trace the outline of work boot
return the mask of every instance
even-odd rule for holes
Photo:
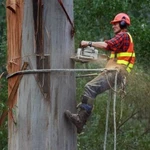
[[[89,118],[90,114],[91,114],[92,106],[91,106],[87,104],[80,104],[79,109],[80,109],[78,113],[76,114],[71,113],[69,110],[66,110],[65,113],[66,117],[75,125],[77,129],[77,133],[80,134],[82,132],[83,128],[86,123],[88,118]],[[84,108],[88,107],[88,111]]]

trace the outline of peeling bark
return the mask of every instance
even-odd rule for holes
[[[19,76],[14,76],[9,79],[8,84],[9,96],[17,82],[16,92],[11,104],[12,110],[8,117],[9,123],[9,138],[8,150],[77,150],[76,128],[64,118],[64,112],[66,109],[70,109],[75,112],[76,103],[75,98],[75,73],[69,72],[59,72],[43,73],[45,72],[37,74],[23,74],[21,79],[18,83],[17,78]],[[7,66],[9,74],[19,71],[24,62],[28,63],[28,69],[34,70],[35,69],[56,69],[65,68],[69,69],[74,68],[74,63],[69,59],[74,53],[74,41],[69,34],[72,27],[68,21],[66,16],[57,0],[18,0],[14,1],[7,0],[7,23],[8,55],[8,62]],[[67,12],[73,21],[73,0],[63,0]]]

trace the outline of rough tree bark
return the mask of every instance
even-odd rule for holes
[[[9,104],[10,110],[8,115],[9,125],[9,144],[8,149],[11,150],[77,150],[76,130],[72,124],[71,124],[65,119],[64,114],[65,109],[71,109],[75,111],[76,102],[75,99],[75,73],[71,72],[51,72],[49,73],[27,74],[23,75],[19,84],[16,94],[12,96],[13,101]],[[57,0],[7,0],[7,18],[8,40],[8,73],[10,74],[20,70],[24,63],[27,62],[29,70],[38,69],[67,69],[74,68],[74,64],[70,59],[74,52],[74,41],[70,34],[71,26],[63,10]],[[63,0],[64,5],[71,19],[73,20],[73,0]],[[9,95],[11,94],[19,76],[18,75],[8,79],[9,91]]]

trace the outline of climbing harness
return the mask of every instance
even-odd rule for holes
[[[125,87],[126,81],[126,77],[124,76],[121,81],[121,88],[117,91],[115,91],[113,87],[112,87],[108,78],[107,71],[109,70],[105,69],[104,72],[106,77],[107,83],[108,83],[111,90],[118,93],[125,93]],[[116,69],[116,70],[119,74],[119,70]],[[109,71],[111,71],[110,68]]]

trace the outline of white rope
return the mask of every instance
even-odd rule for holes
[[[116,105],[117,91],[117,83],[118,71],[116,71],[115,79],[114,90],[110,89],[110,97],[107,101],[106,117],[105,134],[104,139],[104,143],[103,150],[106,150],[107,139],[108,131],[108,124],[109,116],[110,106],[110,102],[112,98],[112,90],[114,92],[113,99],[114,97],[113,102],[113,109],[114,123],[114,150],[116,150],[116,138],[117,140],[116,135]]]
[[[121,99],[120,110],[120,121],[122,119],[123,113],[123,99]]]
[[[116,97],[117,93],[115,92],[114,93],[114,98],[113,103],[113,107],[114,121],[114,150],[116,150],[116,138],[117,140],[116,133],[116,99],[117,95]],[[117,71],[115,76],[115,80],[114,91],[118,91],[117,90],[117,81],[118,71]]]
[[[103,150],[106,150],[107,137],[108,133],[108,124],[109,116],[110,106],[110,102],[112,98],[112,90],[110,90],[109,93],[110,93],[110,97],[107,101],[107,105],[106,114],[106,119],[105,130],[104,143]]]

